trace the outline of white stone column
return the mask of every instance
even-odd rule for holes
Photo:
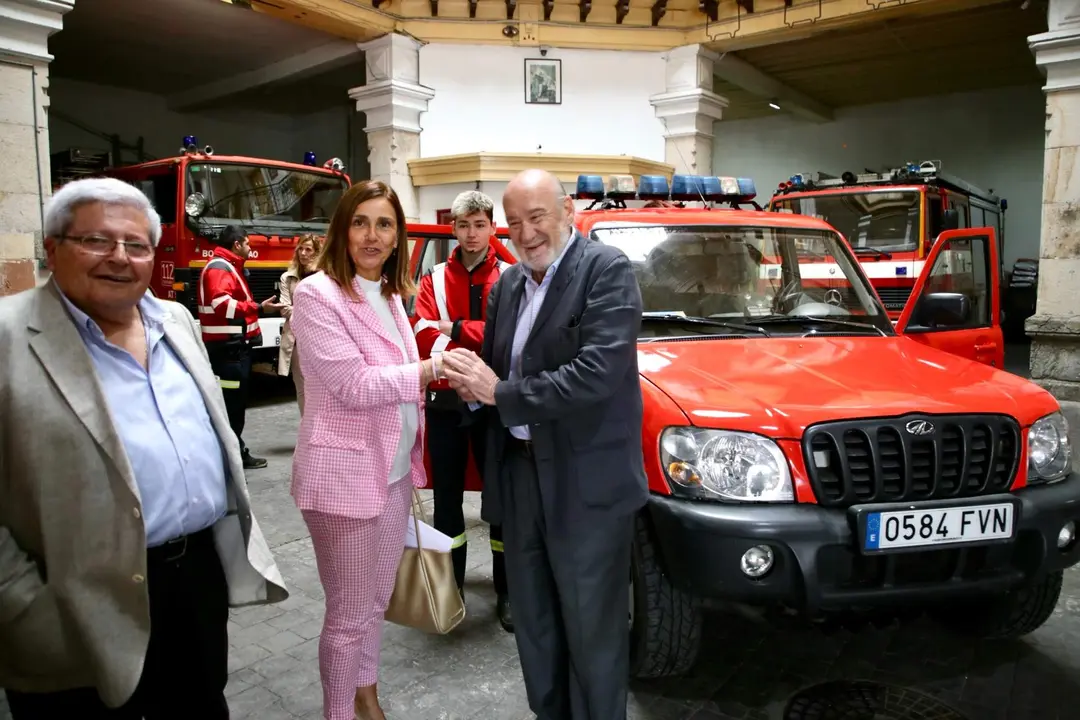
[[[47,45],[48,37],[62,28],[62,16],[74,6],[74,0],[0,0],[0,155],[4,160],[0,165],[0,296],[12,294],[35,286],[38,265],[43,257],[42,226],[44,203],[51,194],[50,155],[47,112],[48,65],[52,59]]]
[[[408,171],[407,160],[420,157],[420,114],[426,111],[434,91],[419,84],[419,43],[405,35],[389,34],[358,46],[365,52],[366,72],[366,85],[349,90],[349,95],[356,103],[356,110],[366,113],[366,131],[368,142],[371,179],[380,180],[390,185],[398,193],[408,220],[419,220],[419,205],[416,191]]]
[[[671,50],[666,57],[666,92],[651,97],[650,101],[663,126],[665,141],[665,161],[676,168],[677,173],[708,175],[713,174],[713,151],[714,123],[721,118],[729,101],[712,90],[714,82],[714,64],[719,57],[715,53],[699,45],[688,45]]]
[[[1046,76],[1047,109],[1039,273],[1036,313],[1025,324],[1032,341],[1030,370],[1033,379],[1054,394],[1061,403],[1071,425],[1074,443],[1080,433],[1080,303],[1077,299],[1077,289],[1080,284],[1080,0],[1050,0],[1048,15],[1048,32],[1029,37],[1029,44]],[[1076,462],[1073,467],[1080,467],[1080,452]]]

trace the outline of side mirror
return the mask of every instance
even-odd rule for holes
[[[942,231],[945,231],[959,229],[960,218],[959,211],[954,208],[944,210],[942,222]]]
[[[971,307],[970,302],[967,296],[961,293],[939,292],[927,294],[920,298],[914,319],[917,325],[926,328],[953,327],[965,325],[970,315]]]

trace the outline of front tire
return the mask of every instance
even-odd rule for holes
[[[1022,586],[1003,594],[973,602],[961,602],[959,607],[942,609],[935,612],[934,616],[947,627],[962,634],[988,639],[1015,639],[1031,633],[1040,627],[1051,617],[1060,596],[1063,580],[1063,571],[1058,571],[1050,574],[1033,584]]]
[[[702,615],[698,604],[693,597],[673,586],[660,567],[657,547],[651,536],[648,523],[640,513],[635,519],[635,534],[632,549],[630,588],[631,613],[630,618],[631,676],[637,678],[656,678],[682,674],[690,670],[699,654],[702,626]]]

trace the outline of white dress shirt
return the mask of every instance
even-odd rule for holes
[[[411,466],[411,452],[416,440],[419,422],[418,403],[404,403],[399,405],[402,428],[401,437],[392,463],[389,482],[394,483],[409,474]],[[388,300],[382,294],[382,282],[357,277],[366,301],[370,304],[401,353],[403,363],[409,362],[405,345]]]

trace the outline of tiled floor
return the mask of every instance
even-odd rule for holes
[[[1044,628],[1020,642],[963,642],[925,620],[899,628],[830,634],[808,627],[774,628],[733,616],[711,617],[699,665],[687,677],[634,685],[629,715],[636,720],[728,719],[782,720],[788,699],[801,688],[830,679],[873,680],[920,690],[943,699],[971,720],[1049,720],[1075,718],[1080,707],[1080,572],[1070,572],[1055,616]],[[288,493],[289,468],[297,421],[296,405],[285,399],[250,410],[245,438],[252,449],[270,459],[270,467],[248,473],[255,509],[293,596],[284,604],[236,611],[231,622],[230,700],[234,719],[271,720],[321,717],[321,690],[318,680],[317,647],[322,610],[321,595],[310,539]],[[478,497],[466,500],[471,542],[467,621],[447,637],[432,637],[389,624],[385,631],[381,692],[389,715],[398,720],[456,719],[517,720],[529,718],[513,639],[496,625],[485,526],[478,521]],[[10,718],[0,697],[0,720]],[[938,716],[910,715],[911,720]]]

